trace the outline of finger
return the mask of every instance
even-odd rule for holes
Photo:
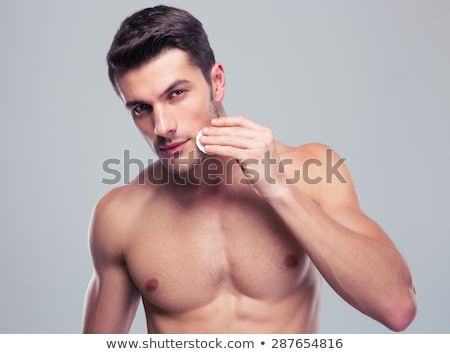
[[[248,150],[232,146],[226,145],[205,145],[205,150],[208,154],[220,156],[230,157],[240,161],[245,159],[248,158]]]
[[[259,131],[255,131],[254,129],[251,129],[233,126],[232,127],[224,126],[218,127],[207,127],[202,130],[202,136],[219,136],[217,135],[225,136],[240,136],[250,138],[258,138]]]
[[[199,141],[204,145],[215,145],[232,146],[237,148],[246,149],[256,149],[260,150],[266,148],[265,143],[261,139],[257,139],[253,137],[249,137],[236,135],[214,135],[210,136],[202,136]]]
[[[211,122],[212,126],[221,127],[235,127],[233,126],[243,127],[256,130],[263,130],[265,127],[262,126],[245,117],[241,116],[234,117],[230,117],[226,116],[228,117],[221,117],[212,119]]]

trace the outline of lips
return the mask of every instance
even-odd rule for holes
[[[169,144],[160,145],[159,148],[164,154],[168,155],[172,155],[176,153],[181,151],[189,140],[190,139],[179,142],[177,142]]]

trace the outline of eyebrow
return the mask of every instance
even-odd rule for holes
[[[189,84],[190,83],[188,80],[184,79],[179,79],[174,82],[168,87],[164,90],[164,92],[159,96],[162,97],[166,95],[176,88],[177,86],[185,84]]]
[[[167,87],[158,97],[162,97],[166,95],[176,88],[177,86],[185,84],[190,84],[190,81],[189,81],[185,79],[179,79],[174,82]],[[133,101],[128,101],[126,102],[126,106],[127,108],[131,108],[134,106],[141,104],[147,104],[147,102],[140,100],[131,100]]]
[[[129,101],[125,104],[127,108],[131,109],[132,107],[142,104],[147,104],[146,102],[139,100],[132,100],[134,101]]]

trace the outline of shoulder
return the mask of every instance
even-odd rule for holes
[[[164,188],[166,184],[164,178],[162,164],[158,161],[149,166],[140,173],[131,183],[114,188],[102,197],[97,203],[94,208],[92,216],[92,222],[94,229],[100,231],[107,230],[113,233],[117,230],[127,229],[135,220],[143,210],[145,206],[151,205],[151,201],[158,195],[158,189]]]
[[[303,172],[303,182],[311,182],[309,177],[315,176],[315,184],[319,184],[322,182],[334,182],[329,180],[334,177],[342,182],[349,182],[344,176],[350,177],[348,171],[345,165],[346,158],[340,157],[337,152],[327,145],[319,143],[309,143],[300,146],[292,147],[281,144],[279,144],[279,149],[280,161],[283,165],[290,166],[298,172]],[[333,176],[329,173],[334,172],[334,176]]]
[[[290,158],[294,159],[295,162],[303,162],[307,160],[317,159],[323,162],[325,162],[327,155],[329,154],[337,156],[337,153],[329,146],[321,143],[313,142],[293,147],[281,144],[279,144],[280,155],[281,157]]]
[[[160,162],[157,161],[146,168],[133,180],[129,183],[115,188],[110,191],[101,198],[97,203],[94,209],[93,216],[93,220],[97,221],[101,224],[105,223],[116,227],[125,224],[136,216],[138,210],[141,210],[144,204],[148,204],[148,202],[158,194],[158,189],[163,188],[167,184],[164,178],[163,168]]]
[[[92,212],[89,230],[89,241],[92,252],[95,257],[99,255],[117,255],[121,254],[129,239],[129,234],[133,227],[136,223],[149,201],[153,196],[154,192],[151,186],[144,184],[140,184],[134,181],[130,184],[124,185],[113,189],[103,196],[95,205]]]
[[[115,254],[119,254],[122,247],[124,234],[121,229],[126,226],[126,223],[122,223],[120,219],[123,217],[123,211],[126,210],[124,203],[126,203],[128,192],[128,186],[122,186],[112,190],[102,197],[96,204],[92,212],[89,230],[89,243],[94,260],[98,260],[108,258]]]
[[[94,208],[93,219],[101,223],[106,222],[109,224],[116,224],[116,221],[119,217],[121,225],[135,214],[135,211],[141,207],[147,200],[155,195],[158,184],[162,184],[161,172],[160,164],[154,163],[141,172],[136,178],[129,183],[115,188],[110,191],[99,200]]]
[[[116,224],[116,220],[120,215],[124,215],[127,209],[127,205],[132,204],[133,190],[132,192],[134,186],[130,185],[124,185],[113,189],[103,196],[96,204],[93,211],[92,218],[92,222],[97,226],[101,225],[102,226],[112,225]]]
[[[334,149],[327,145],[320,143],[309,143],[300,146],[290,147],[284,145],[280,145],[280,161],[290,166],[287,170],[288,177],[296,177],[298,181],[298,186],[304,189],[318,203],[322,205],[331,204],[335,202],[343,202],[347,200],[353,204],[357,202],[356,192],[353,183],[352,176],[346,164],[346,158],[339,155]]]
[[[304,169],[303,173],[313,172],[307,169],[314,169],[314,173],[322,181],[324,177],[329,183],[333,183],[330,178],[335,177],[342,182],[349,182],[345,176],[350,178],[348,170],[345,164],[346,158],[341,156],[333,149],[327,145],[319,143],[309,143],[300,146],[292,147],[280,144],[279,152],[280,154],[280,161],[286,160],[285,164],[288,164],[288,162],[298,169]],[[333,176],[329,173],[334,172]]]

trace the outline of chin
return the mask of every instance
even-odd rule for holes
[[[201,165],[202,161],[205,159],[205,155],[198,151],[190,151],[188,155],[166,158],[161,158],[161,162],[164,167],[172,174],[181,176],[188,174],[192,171],[197,167]]]

